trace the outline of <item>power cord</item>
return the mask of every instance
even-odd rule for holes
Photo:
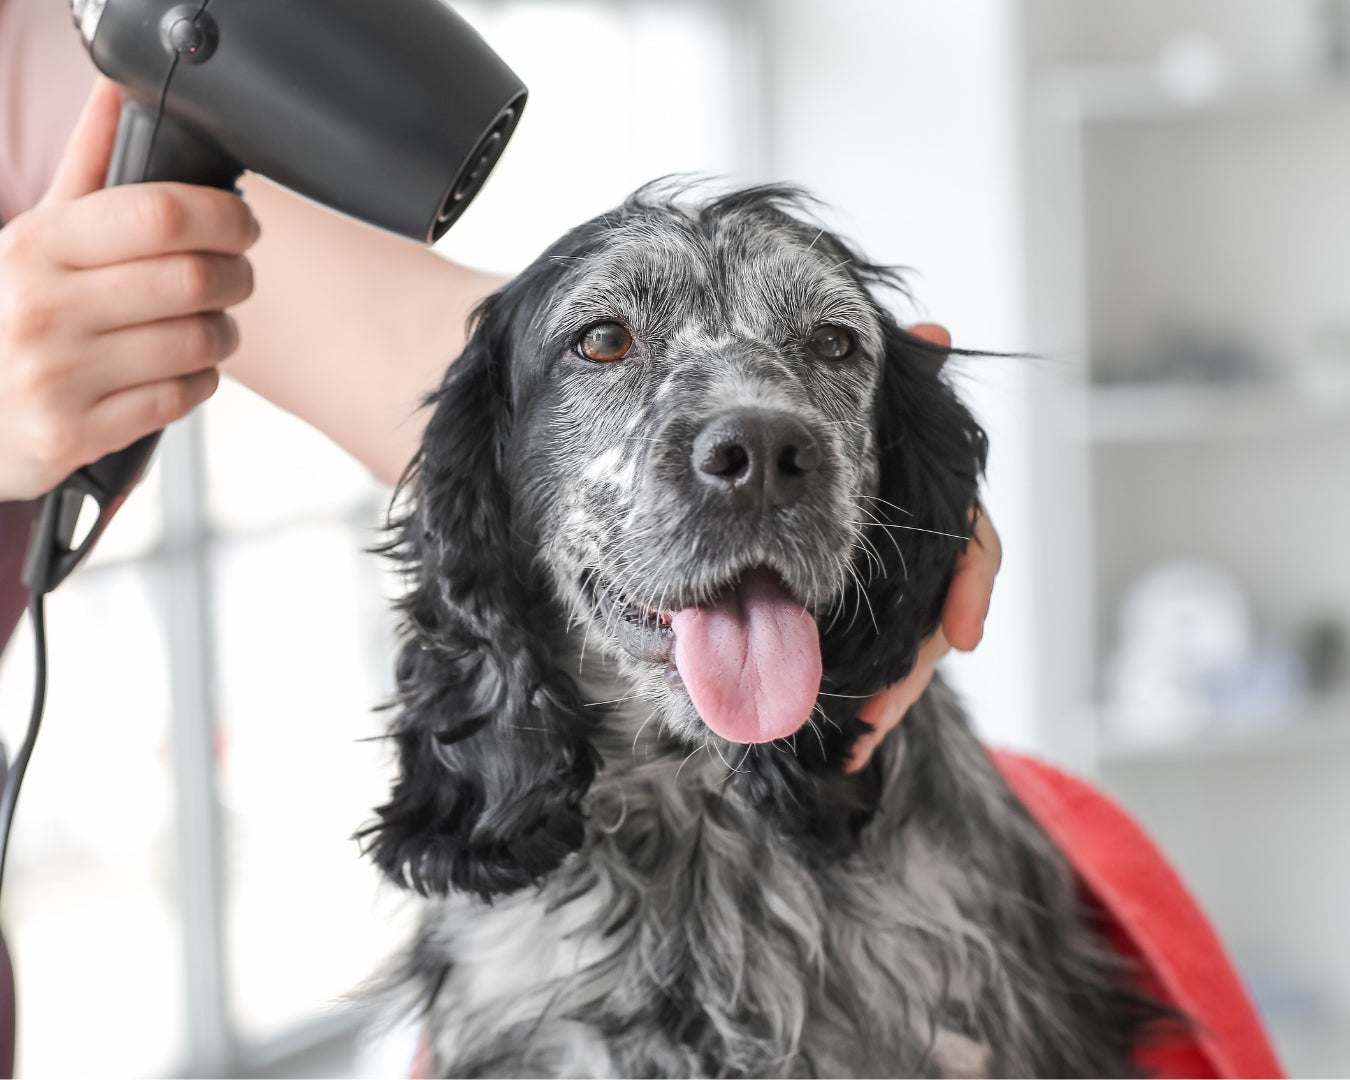
[[[28,609],[33,633],[35,657],[35,673],[33,705],[25,738],[6,775],[3,794],[0,798],[0,889],[3,889],[3,878],[11,825],[20,787],[40,729],[45,704],[47,685],[47,645],[45,631],[45,594],[35,590],[30,596]]]

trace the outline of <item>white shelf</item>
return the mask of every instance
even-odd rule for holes
[[[1044,91],[1082,122],[1140,121],[1198,117],[1236,117],[1319,103],[1350,100],[1350,79],[1315,74],[1301,78],[1219,84],[1210,92],[1187,97],[1169,89],[1151,66],[1100,66],[1059,69],[1043,78]]]
[[[1285,436],[1350,423],[1350,394],[1314,396],[1283,383],[1230,385],[1124,385],[1092,388],[1088,396],[1088,441],[1101,445],[1207,441]]]
[[[1104,733],[1099,756],[1100,763],[1107,767],[1133,767],[1176,762],[1213,762],[1325,751],[1335,753],[1350,752],[1350,694],[1340,694],[1308,702],[1271,726],[1257,730],[1207,731],[1194,737],[1167,743],[1135,742]]]

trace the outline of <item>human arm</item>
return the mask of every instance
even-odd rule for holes
[[[462,350],[471,309],[505,279],[453,263],[421,246],[310,204],[256,176],[244,180],[244,194],[262,223],[262,240],[249,252],[258,284],[251,298],[234,311],[242,330],[243,345],[223,369],[252,389],[325,433],[387,483],[396,483],[418,447],[426,416],[419,411],[423,397],[438,385],[447,366]]]
[[[423,397],[462,348],[469,311],[502,280],[452,263],[418,245],[324,210],[255,176],[242,183],[255,215],[233,194],[182,185],[158,184],[101,189],[117,124],[118,94],[105,79],[96,87],[43,202],[0,230],[0,500],[34,499],[75,470],[186,414],[215,390],[218,364],[242,382],[318,428],[389,483],[396,482],[420,439],[421,422],[413,418]]]

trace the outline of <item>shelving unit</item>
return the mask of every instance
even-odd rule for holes
[[[1144,384],[1094,387],[1090,392],[1086,438],[1098,446],[1276,438],[1345,427],[1350,432],[1350,393],[1318,397],[1283,383],[1176,385]]]
[[[1343,915],[1350,901],[1350,688],[1340,687],[1243,730],[1217,722],[1193,737],[1148,744],[1123,740],[1106,721],[1102,675],[1115,644],[1115,617],[1130,582],[1152,565],[1178,558],[1211,560],[1240,582],[1264,631],[1289,636],[1314,615],[1350,622],[1350,561],[1344,557],[1350,512],[1350,377],[1313,389],[1302,362],[1310,342],[1325,325],[1350,326],[1350,86],[1316,77],[1229,84],[1201,100],[1179,100],[1148,66],[1113,65],[1041,71],[1029,93],[1032,307],[1036,349],[1056,358],[1058,386],[1043,455],[1047,512],[1059,523],[1043,564],[1057,587],[1052,640],[1087,640],[1090,675],[1065,674],[1059,698],[1072,703],[1060,728],[1081,728],[1085,766],[1140,819],[1176,863],[1244,967],[1294,1075],[1344,1075],[1350,1063],[1350,932]],[[1217,383],[1145,380],[1161,334],[1178,326],[1238,340],[1262,363],[1261,377]]]

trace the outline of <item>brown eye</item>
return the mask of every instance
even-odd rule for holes
[[[595,325],[586,332],[578,343],[577,350],[583,357],[592,361],[606,363],[621,360],[628,354],[633,344],[633,340],[629,331],[620,322],[606,321]]]
[[[854,345],[852,335],[843,327],[827,324],[818,327],[812,331],[807,340],[807,347],[812,354],[821,359],[830,360],[842,359],[852,352]]]

